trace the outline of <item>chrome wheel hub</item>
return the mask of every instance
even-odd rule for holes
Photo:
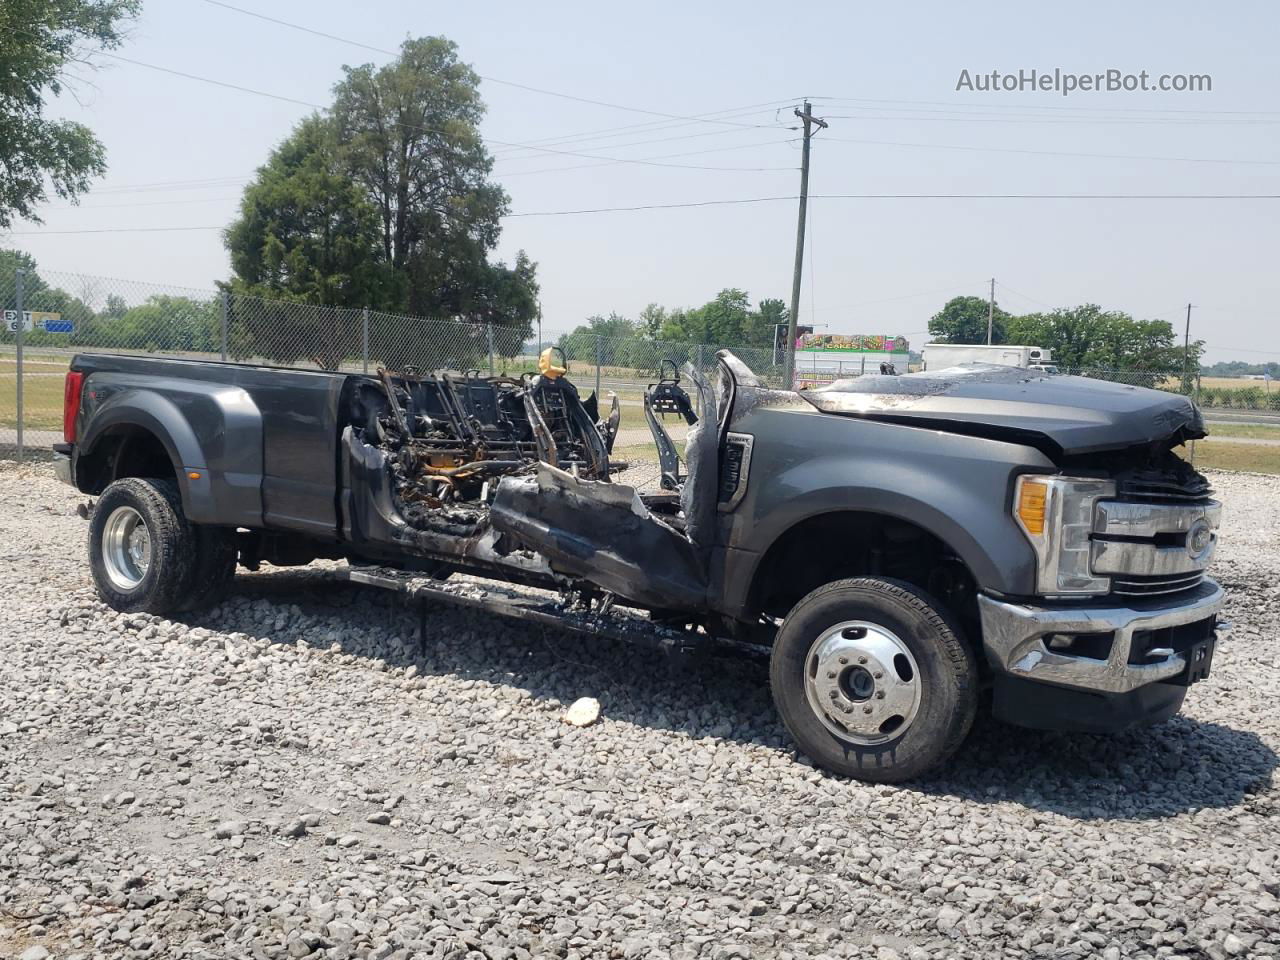
[[[840,738],[860,745],[881,743],[899,736],[910,726],[920,705],[921,683],[916,662],[909,649],[898,636],[883,626],[865,621],[847,621],[828,628],[811,646],[805,663],[805,690],[810,707],[826,728]]]
[[[105,523],[102,538],[102,552],[105,570],[113,586],[122,591],[134,590],[145,577],[151,561],[151,545],[149,533],[141,516],[133,507],[121,506],[112,512]]]

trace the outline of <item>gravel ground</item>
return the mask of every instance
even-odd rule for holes
[[[333,583],[324,569],[241,574],[233,598],[214,611],[179,622],[111,612],[93,597],[84,556],[86,525],[73,511],[80,497],[40,467],[0,466],[0,957],[10,957],[752,957],[1280,957],[1280,806],[1274,774],[1280,742],[1280,550],[1280,478],[1216,475],[1228,512],[1216,573],[1230,587],[1233,627],[1220,647],[1211,680],[1192,689],[1183,715],[1154,730],[1111,738],[1041,735],[983,722],[943,775],[908,787],[870,786],[825,775],[798,758],[772,709],[761,665],[723,660],[680,661],[444,608],[431,613],[427,656],[418,656],[414,616],[381,592]],[[601,720],[581,730],[562,723],[564,708],[582,695],[601,699]]]

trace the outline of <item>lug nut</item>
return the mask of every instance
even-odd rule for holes
[[[872,712],[872,708],[870,707],[865,707],[863,711],[865,715],[866,714],[871,714]]]
[[[829,695],[832,700],[837,699],[839,695],[838,691],[832,690]]]
[[[865,665],[868,661],[867,656],[860,656],[858,659],[859,664]]]
[[[838,674],[834,671],[829,671],[827,674],[828,679],[836,679]]]
[[[840,664],[845,665],[849,662],[847,657],[842,656],[838,658]]]
[[[882,691],[876,691],[876,699],[884,699],[886,694]]]
[[[873,675],[874,679],[880,679],[884,676],[882,672],[875,672]]]

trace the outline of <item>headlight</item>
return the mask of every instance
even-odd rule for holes
[[[1037,556],[1037,593],[1046,596],[1063,595],[1104,594],[1110,591],[1110,578],[1093,575],[1090,566],[1090,539],[1095,502],[1117,495],[1114,481],[1039,475],[1022,475],[1017,479],[1013,509],[1014,517],[1032,544]]]

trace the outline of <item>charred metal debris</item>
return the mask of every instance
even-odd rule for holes
[[[607,416],[601,417],[594,394],[583,401],[574,385],[561,375],[525,375],[519,378],[480,376],[478,372],[420,374],[411,368],[396,372],[377,370],[377,389],[366,383],[357,404],[363,408],[364,441],[384,453],[399,511],[411,525],[438,529],[442,522],[465,526],[484,519],[500,478],[531,473],[539,462],[551,464],[587,480],[607,481],[627,465],[609,460],[620,416],[616,395]]]

